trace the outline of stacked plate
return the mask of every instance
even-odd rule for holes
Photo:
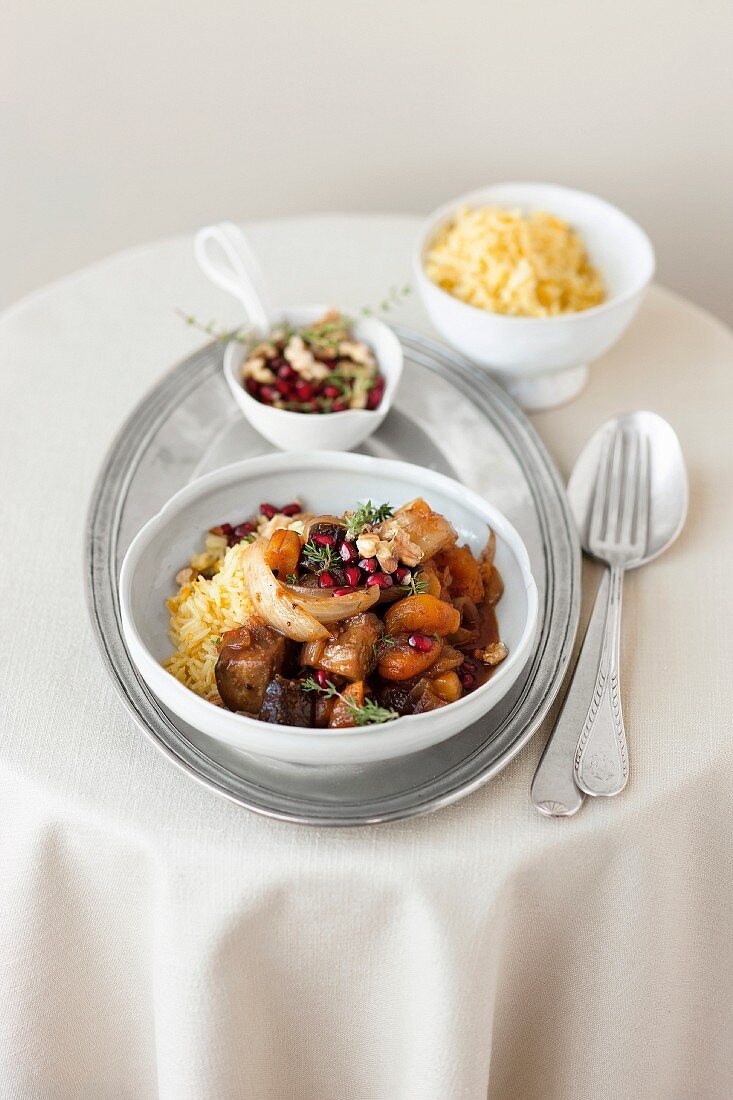
[[[88,596],[94,628],[114,684],[137,724],[171,760],[208,787],[252,810],[285,820],[319,825],[345,825],[393,820],[436,809],[468,793],[503,768],[529,739],[547,712],[567,670],[580,611],[579,542],[556,469],[530,424],[509,397],[486,374],[431,340],[397,329],[405,354],[404,374],[396,399],[380,428],[359,450],[381,459],[400,459],[451,477],[490,501],[516,528],[527,549],[539,596],[538,628],[526,648],[527,658],[510,689],[486,716],[434,745],[388,760],[354,763],[293,763],[248,752],[207,735],[170,711],[142,679],[124,641],[118,585],[122,560],[136,533],[176,492],[201,475],[240,460],[267,454],[271,449],[233,405],[222,373],[222,345],[214,344],[181,363],[143,401],[119,434],[100,474],[91,505],[88,528]]]

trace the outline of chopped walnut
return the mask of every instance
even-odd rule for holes
[[[251,378],[258,383],[267,384],[275,381],[275,373],[267,366],[264,358],[260,356],[252,356],[246,361],[242,370],[242,376],[244,380]]]
[[[338,348],[339,355],[345,357],[350,358],[353,362],[367,366],[371,366],[375,365],[375,359],[369,347],[361,342],[355,341],[340,341]]]
[[[484,664],[492,667],[497,665],[507,657],[508,653],[507,647],[500,641],[489,644],[482,649],[478,649],[474,651],[474,656]]]
[[[324,380],[329,373],[329,368],[323,363],[316,360],[312,352],[306,345],[301,336],[296,334],[291,337],[283,353],[285,358],[299,375],[306,380]]]
[[[376,556],[380,541],[379,533],[363,533],[356,539],[356,545],[357,549],[363,558],[370,558]]]
[[[175,581],[180,586],[190,583],[194,578],[194,571],[192,567],[188,566],[183,568],[176,574]]]
[[[384,572],[389,573],[393,572],[397,567],[399,563],[397,556],[394,551],[393,545],[390,541],[380,540],[377,547],[376,556]]]
[[[399,560],[409,567],[414,567],[423,559],[424,555],[423,551],[420,546],[411,541],[407,533],[403,530],[398,528],[391,538],[394,551]]]

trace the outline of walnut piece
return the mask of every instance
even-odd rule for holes
[[[475,650],[475,657],[487,666],[495,666],[505,659],[508,654],[507,647],[500,641],[490,644],[483,648]]]
[[[260,356],[251,356],[245,363],[242,372],[243,379],[251,378],[256,382],[265,384],[275,382],[275,373],[267,366],[264,358]]]
[[[369,366],[375,365],[375,360],[371,351],[367,345],[357,341],[340,341],[338,348],[339,355],[345,357],[350,358],[353,362]]]
[[[380,536],[376,533],[363,533],[356,539],[356,546],[358,551],[363,558],[370,558],[376,556],[380,541]]]
[[[316,360],[312,352],[306,345],[301,336],[296,334],[291,337],[283,353],[285,358],[299,375],[306,380],[322,380],[326,378],[330,369],[323,363]]]

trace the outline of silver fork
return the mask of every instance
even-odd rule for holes
[[[580,789],[591,795],[611,796],[619,793],[627,783],[629,771],[628,754],[619,687],[620,632],[623,578],[625,570],[643,560],[647,544],[649,505],[649,444],[646,435],[634,430],[617,428],[606,436],[599,464],[599,476],[594,495],[586,547],[592,555],[608,564],[610,571],[606,620],[598,672],[592,698],[578,743],[575,758],[575,780]]]

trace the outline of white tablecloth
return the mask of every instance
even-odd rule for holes
[[[263,820],[215,796],[172,767],[131,722],[106,677],[86,618],[81,570],[83,520],[93,479],[117,427],[163,371],[198,342],[174,314],[175,307],[234,323],[237,306],[207,284],[193,264],[190,239],[177,239],[126,252],[38,293],[8,312],[0,324],[0,503],[3,539],[0,654],[0,1095],[6,1100],[344,1100],[571,1100],[575,1098],[727,1098],[733,1094],[731,799],[733,460],[733,337],[718,321],[656,287],[623,342],[594,369],[589,387],[576,403],[534,418],[565,474],[590,431],[614,411],[654,407],[678,429],[689,466],[692,505],[686,530],[665,557],[626,580],[622,673],[633,777],[621,798],[590,803],[572,820],[542,819],[529,803],[529,785],[545,739],[540,734],[498,778],[460,803],[424,819],[348,831],[312,830]],[[390,284],[407,280],[415,219],[320,217],[255,225],[251,233],[280,303],[319,300],[358,305],[379,301]],[[426,325],[413,299],[398,315],[404,323]]]

